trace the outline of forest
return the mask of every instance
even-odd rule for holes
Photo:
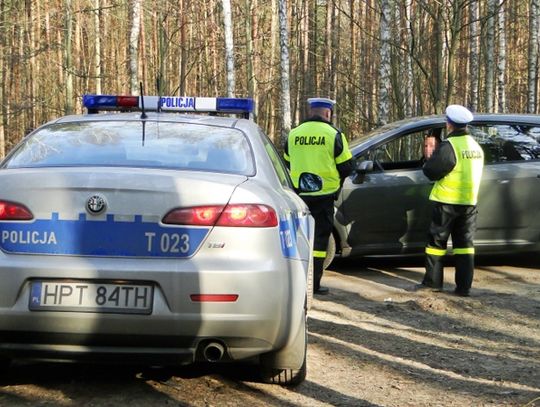
[[[319,96],[336,99],[335,122],[350,139],[386,123],[408,117],[441,113],[450,102],[466,105],[474,112],[538,113],[538,73],[540,0],[134,0],[0,0],[0,157],[4,156],[26,133],[47,121],[63,115],[82,113],[81,97],[86,93],[136,95],[143,93],[177,96],[232,96],[253,98],[257,104],[254,118],[277,145],[290,128],[305,119],[307,97]]]

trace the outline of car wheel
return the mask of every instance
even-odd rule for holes
[[[277,384],[285,386],[294,386],[299,384],[305,380],[307,371],[306,361],[307,347],[307,333],[306,314],[303,312],[302,323],[295,338],[291,344],[276,352],[271,352],[260,356],[261,377],[262,381],[266,383]]]
[[[331,233],[329,240],[326,252],[326,256],[324,260],[323,267],[323,269],[327,269],[329,267],[333,260],[335,256],[336,250],[336,242],[334,237]]]

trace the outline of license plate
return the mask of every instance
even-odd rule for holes
[[[46,310],[106,313],[150,314],[152,310],[153,298],[153,285],[122,283],[108,283],[81,281],[32,281],[29,303],[29,310],[42,311]]]

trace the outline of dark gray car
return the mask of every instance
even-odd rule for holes
[[[444,138],[446,132],[444,116],[431,116],[404,120],[387,125],[351,142],[350,147],[356,161],[357,171],[346,180],[336,202],[335,227],[329,249],[330,255],[334,247],[338,256],[405,255],[423,254],[431,213],[431,204],[428,198],[433,183],[423,175],[423,141],[426,134],[435,133]],[[540,115],[476,114],[468,130],[485,150],[485,164],[478,205],[479,213],[475,243],[478,254],[495,253],[505,253],[540,250],[540,217],[538,213],[540,206]]]

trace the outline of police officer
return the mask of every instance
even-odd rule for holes
[[[333,109],[335,101],[325,98],[311,98],[307,101],[309,105],[309,118],[291,131],[284,147],[284,157],[289,167],[292,180],[300,195],[308,206],[315,221],[314,262],[314,294],[328,294],[328,288],[320,285],[328,242],[333,228],[334,210],[334,200],[344,180],[353,170],[352,156],[345,135],[331,123]]]
[[[484,160],[483,151],[476,141],[467,133],[467,124],[473,120],[473,114],[462,105],[449,105],[446,110],[446,126],[448,134],[447,139],[440,144],[431,157],[423,166],[423,172],[431,180],[436,181],[432,189],[429,199],[435,203],[429,233],[429,241],[425,250],[426,256],[426,270],[422,283],[417,289],[429,288],[433,291],[441,291],[443,286],[443,257],[446,253],[448,239],[451,234],[455,264],[455,295],[468,296],[472,284],[474,268],[474,250],[473,239],[476,226],[477,209],[476,207]]]

